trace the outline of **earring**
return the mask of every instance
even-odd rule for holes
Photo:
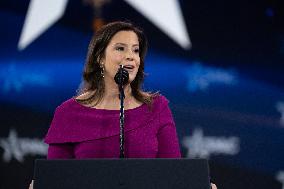
[[[101,70],[101,75],[103,79],[104,77],[104,65],[103,62],[100,66]]]

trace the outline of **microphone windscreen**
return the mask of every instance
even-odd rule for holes
[[[128,82],[129,78],[129,74],[127,70],[123,68],[123,66],[121,65],[116,74],[114,78],[115,81],[118,85],[123,84],[121,85],[126,85]]]

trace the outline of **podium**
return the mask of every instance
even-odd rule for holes
[[[204,159],[185,159],[97,159],[75,160],[35,160],[34,183],[34,189],[210,189],[208,162]]]

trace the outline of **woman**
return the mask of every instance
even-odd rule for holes
[[[72,158],[78,159],[87,158],[119,158],[119,116],[120,100],[118,97],[118,87],[114,80],[114,77],[120,65],[123,65],[129,73],[129,81],[125,88],[125,158],[179,158],[181,157],[175,125],[166,98],[156,93],[151,93],[142,91],[141,87],[144,77],[144,61],[147,49],[147,41],[145,36],[142,31],[130,23],[124,22],[114,22],[102,27],[93,37],[90,43],[83,75],[83,82],[78,96],[70,99],[60,105],[56,110],[51,126],[45,139],[45,143],[49,144],[47,159]],[[217,188],[213,184],[212,188]],[[33,182],[30,187],[32,189]]]
[[[49,144],[48,155],[48,159],[69,158],[112,158],[119,157],[119,116],[120,100],[118,97],[118,87],[114,80],[114,77],[120,65],[124,65],[124,67],[129,73],[129,81],[125,88],[125,157],[130,158],[181,158],[180,151],[174,123],[167,101],[164,97],[155,93],[149,93],[142,91],[141,87],[144,77],[144,61],[147,48],[147,42],[143,32],[131,24],[124,22],[115,22],[102,27],[94,36],[90,43],[86,62],[83,75],[83,84],[78,96],[68,100],[59,106],[56,110],[51,126],[44,141]]]

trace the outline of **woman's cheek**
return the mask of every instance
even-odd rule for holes
[[[123,56],[119,54],[118,54],[115,59],[115,60],[118,64],[119,65],[123,63]]]

